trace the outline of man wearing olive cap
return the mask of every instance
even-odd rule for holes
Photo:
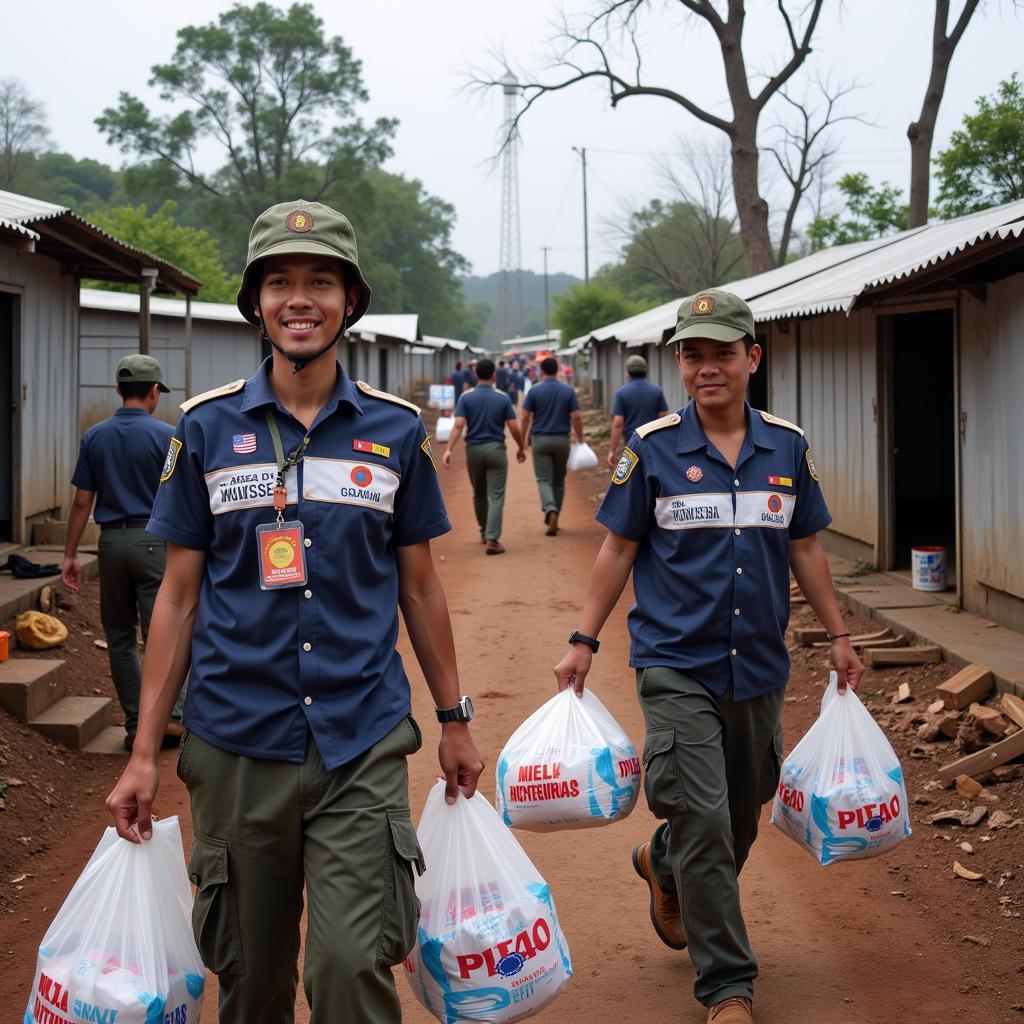
[[[642,356],[635,354],[627,358],[625,366],[628,381],[614,393],[612,408],[612,423],[608,457],[609,468],[614,469],[618,461],[620,446],[624,437],[628,439],[638,427],[668,413],[668,405],[661,388],[647,381],[648,365]]]
[[[169,392],[156,359],[142,353],[122,357],[116,368],[115,385],[123,404],[112,417],[90,428],[83,436],[72,482],[76,490],[70,514],[61,576],[68,589],[78,593],[82,577],[77,550],[95,501],[94,520],[101,529],[98,551],[101,620],[105,634],[112,680],[125,717],[125,745],[130,751],[137,729],[141,670],[136,637],[140,624],[144,643],[148,635],[154,600],[163,575],[166,555],[165,540],[146,531],[166,451],[173,429],[153,416],[161,394]],[[181,735],[180,697],[164,730],[172,741]]]
[[[798,426],[746,405],[747,386],[762,357],[748,304],[725,290],[709,289],[683,301],[673,337],[682,384],[693,400],[684,409],[638,427],[624,449],[596,518],[609,530],[592,570],[578,629],[569,637],[570,650],[555,668],[558,685],[582,692],[602,628],[632,572],[636,603],[630,613],[631,653],[646,730],[643,758],[645,791],[652,814],[663,820],[649,841],[633,849],[632,866],[647,884],[650,920],[660,940],[674,949],[687,949],[696,972],[694,994],[708,1009],[707,1024],[750,1024],[756,964],[740,909],[738,877],[756,836],[761,806],[775,794],[783,746],[780,717],[790,665],[784,636],[788,622],[790,570],[827,632],[840,689],[857,688],[864,669],[848,641],[825,554],[815,535],[831,521],[808,444]]]
[[[415,406],[348,378],[336,358],[336,343],[369,306],[371,290],[359,267],[354,233],[348,219],[323,204],[300,201],[270,207],[254,224],[237,307],[272,347],[272,354],[249,380],[240,380],[187,401],[167,452],[150,528],[168,541],[168,566],[154,613],[137,738],[131,762],[107,801],[120,835],[133,841],[150,838],[159,725],[187,668],[190,679],[178,773],[189,789],[194,835],[188,870],[196,891],[192,925],[205,964],[219,977],[219,1019],[228,1022],[292,1022],[304,891],[309,895],[303,981],[313,1024],[399,1021],[401,1011],[390,968],[402,962],[415,942],[419,910],[413,875],[425,869],[409,813],[406,758],[422,745],[405,669],[396,650],[399,608],[442,724],[439,757],[449,802],[474,792],[482,764],[469,732],[472,703],[460,694],[449,614],[431,556],[430,540],[450,530],[427,434]]]

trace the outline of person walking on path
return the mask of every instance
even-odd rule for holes
[[[461,361],[457,361],[454,369],[450,376],[450,380],[454,390],[454,401],[456,406],[464,386],[467,382],[467,372],[463,370],[463,365]]]
[[[646,361],[641,355],[630,355],[626,361],[627,382],[615,392],[613,400],[611,434],[607,459],[609,467],[614,469],[618,462],[620,447],[624,438],[630,438],[637,429],[644,424],[668,414],[668,405],[661,388],[647,381],[648,366]]]
[[[396,647],[399,608],[442,724],[438,754],[449,803],[474,792],[483,765],[468,729],[473,704],[460,693],[449,613],[429,544],[450,529],[429,442],[416,406],[348,378],[336,360],[336,343],[367,309],[371,290],[360,272],[354,233],[348,220],[326,205],[301,201],[271,206],[254,223],[236,305],[273,349],[256,374],[187,401],[170,445],[149,528],[169,541],[167,571],[157,599],[144,671],[139,728],[131,761],[106,801],[120,836],[135,842],[151,837],[160,727],[191,659],[191,678],[178,771],[189,792],[194,835],[188,871],[196,889],[193,925],[202,960],[218,977],[221,1021],[293,1022],[304,886],[309,898],[303,981],[313,1024],[398,1022],[402,1013],[392,974],[414,945],[419,911],[412,872],[425,869],[409,810],[407,759],[423,742],[411,712],[410,684]]]
[[[633,850],[633,867],[648,885],[650,917],[658,937],[673,949],[687,948],[696,971],[695,995],[708,1009],[708,1024],[750,1024],[756,964],[740,909],[738,876],[756,836],[760,810],[777,789],[782,741],[780,717],[790,665],[784,636],[788,619],[790,570],[827,632],[841,691],[858,686],[864,670],[849,641],[832,584],[828,562],[815,534],[831,522],[808,445],[800,428],[745,404],[746,386],[760,359],[751,312],[741,298],[711,289],[682,302],[674,336],[682,381],[693,402],[680,411],[640,427],[624,450],[596,519],[609,529],[591,572],[578,629],[569,638],[570,649],[554,669],[559,689],[572,686],[581,694],[599,643],[596,638],[633,571],[636,602],[629,615],[631,654],[646,731],[643,755],[645,793],[652,813],[663,820],[649,841]]]
[[[558,362],[556,358],[548,356],[540,362],[541,380],[530,388],[524,399],[520,422],[520,428],[526,445],[531,447],[533,464],[547,536],[557,535],[559,518],[564,498],[566,469],[570,448],[570,429],[574,432],[578,442],[583,442],[583,426],[579,403],[574,389],[557,380]]]
[[[509,397],[494,387],[495,368],[493,361],[485,358],[478,362],[476,372],[480,383],[460,399],[456,407],[454,426],[442,460],[445,468],[450,470],[452,453],[462,433],[466,431],[466,464],[473,491],[473,504],[482,542],[486,544],[486,555],[497,555],[505,552],[505,547],[500,543],[508,468],[508,462],[504,436],[506,426],[518,446],[516,460],[524,463],[526,455],[515,412]]]
[[[112,417],[90,428],[83,436],[72,482],[76,489],[69,518],[61,578],[69,590],[78,593],[83,578],[77,549],[95,503],[95,520],[101,531],[98,547],[101,621],[106,639],[112,681],[125,717],[125,748],[131,750],[138,724],[141,672],[137,634],[140,625],[143,642],[147,642],[154,601],[164,573],[167,543],[147,529],[173,427],[153,417],[162,393],[168,393],[158,361],[149,355],[133,354],[120,359],[115,372],[116,387],[123,404]],[[163,730],[170,742],[182,735],[180,693]]]

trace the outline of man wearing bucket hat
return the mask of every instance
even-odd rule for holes
[[[114,383],[123,403],[114,416],[90,428],[83,436],[72,482],[76,489],[69,518],[61,577],[72,592],[78,592],[83,577],[77,549],[95,502],[94,518],[101,531],[98,547],[101,622],[104,628],[112,680],[125,717],[125,747],[130,750],[137,730],[141,672],[137,636],[140,625],[144,643],[148,635],[154,600],[165,570],[166,543],[146,530],[173,427],[153,417],[161,394],[169,392],[158,361],[149,355],[131,354],[118,361]],[[180,694],[164,730],[172,743],[182,734]]]
[[[638,426],[668,414],[668,405],[661,388],[647,381],[648,365],[643,356],[636,354],[627,357],[625,367],[628,381],[617,390],[613,398],[611,435],[609,444],[608,463],[613,470],[617,464],[619,450],[623,437],[630,438]]]
[[[592,571],[578,628],[570,637],[570,649],[555,669],[558,685],[582,691],[602,627],[632,572],[636,604],[630,613],[631,653],[645,725],[645,791],[651,811],[663,821],[650,840],[633,850],[633,866],[648,885],[650,919],[660,939],[674,949],[687,948],[696,970],[695,995],[708,1009],[708,1024],[750,1024],[756,965],[740,909],[738,876],[756,836],[760,810],[777,789],[782,741],[780,717],[789,666],[784,634],[788,622],[790,570],[827,632],[841,688],[857,687],[864,669],[849,643],[817,532],[831,522],[809,447],[799,427],[746,405],[747,385],[762,356],[749,306],[729,292],[711,288],[683,301],[672,339],[683,385],[693,400],[685,409],[639,427],[625,447],[596,518],[609,529]]]
[[[468,729],[473,704],[460,695],[450,620],[428,542],[450,529],[427,436],[415,406],[348,378],[334,355],[338,339],[368,308],[371,290],[359,267],[354,231],[346,218],[323,204],[300,201],[270,207],[254,223],[237,306],[274,350],[255,375],[189,400],[169,445],[150,528],[169,541],[168,566],[154,614],[138,734],[132,760],[107,801],[120,834],[129,840],[148,839],[157,778],[158,724],[187,668],[191,674],[178,772],[189,789],[194,835],[188,871],[197,890],[192,920],[203,961],[218,975],[221,1021],[293,1021],[304,886],[309,897],[304,983],[313,1023],[399,1021],[401,1011],[391,972],[414,945],[418,915],[413,873],[424,869],[408,805],[406,758],[421,746],[420,729],[410,715],[410,685],[396,648],[399,606],[442,724],[439,754],[449,803],[474,792],[482,765]]]

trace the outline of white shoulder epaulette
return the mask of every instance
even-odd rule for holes
[[[232,394],[242,389],[246,382],[246,378],[242,378],[216,388],[212,389],[188,399],[180,405],[181,412],[188,412],[193,408],[210,400]]]
[[[672,413],[644,424],[637,428],[637,432],[641,438],[646,438],[647,435],[655,431],[668,427],[679,424],[681,420],[679,413]]]
[[[397,396],[376,389],[362,381],[356,381],[356,385],[358,389],[367,395],[403,406],[407,408],[419,416],[421,412],[420,407]]]
[[[793,431],[804,437],[804,431],[798,426],[788,421],[772,415],[763,411],[759,411],[762,418],[765,422]]]

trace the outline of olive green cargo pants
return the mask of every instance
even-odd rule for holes
[[[693,678],[673,668],[659,667],[637,670],[638,691],[646,727],[643,761],[645,793],[652,813],[665,820],[651,838],[651,862],[662,889],[678,894],[690,957],[696,970],[695,997],[708,1007],[731,996],[752,997],[757,968],[741,913],[738,876],[756,837],[762,804],[770,800],[778,784],[782,737],[780,721],[784,688],[741,702],[713,694]]]
[[[467,470],[473,489],[474,512],[481,532],[487,541],[499,541],[502,532],[504,503],[508,471],[508,459],[504,442],[487,442],[479,445],[467,445]]]
[[[306,886],[308,913],[303,982],[313,1024],[396,1024],[402,1017],[391,968],[404,960],[414,945],[420,906],[414,891],[413,868],[422,873],[424,865],[409,811],[406,758],[422,745],[418,726],[410,717],[356,760],[328,772],[311,737],[303,764],[244,757],[213,746],[188,732],[179,755],[178,773],[189,789],[194,835],[188,873],[196,889],[192,926],[204,963],[219,979],[219,1020],[224,1024],[291,1024],[294,1020],[303,890]]]
[[[531,439],[532,462],[537,483],[542,511],[545,515],[550,511],[560,512],[564,499],[567,463],[571,447],[569,435],[543,434],[532,434]]]

